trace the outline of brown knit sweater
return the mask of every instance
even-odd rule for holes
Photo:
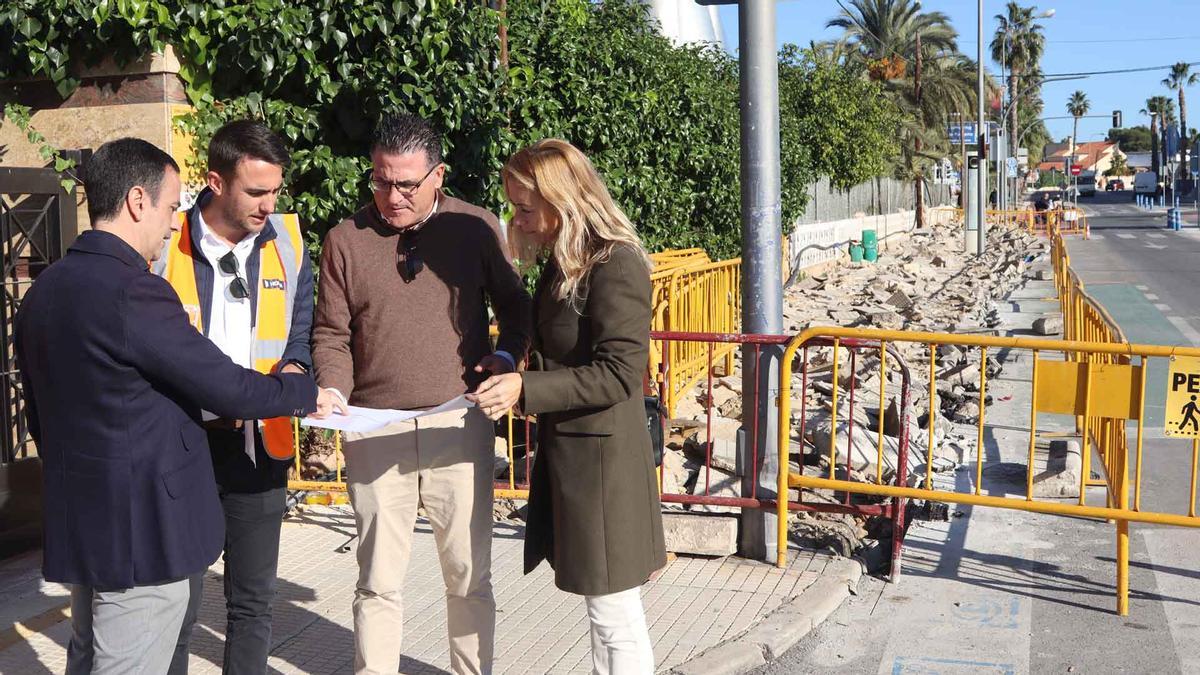
[[[531,301],[498,239],[498,224],[493,214],[458,199],[442,195],[436,214],[415,232],[415,249],[424,267],[410,284],[403,281],[399,269],[400,232],[382,222],[371,204],[330,230],[324,244],[313,335],[313,357],[316,379],[321,386],[337,388],[354,405],[376,408],[414,409],[436,405],[474,388],[482,378],[472,370],[490,350],[485,302],[490,301],[501,328],[497,349],[509,352],[519,362],[528,350],[531,319]]]

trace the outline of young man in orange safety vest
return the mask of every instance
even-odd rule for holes
[[[207,185],[191,208],[179,214],[181,229],[174,233],[153,270],[173,286],[194,326],[237,363],[262,372],[307,372],[311,366],[310,337],[313,312],[313,275],[296,215],[273,213],[290,155],[283,141],[260,121],[245,120],[228,123],[213,136],[208,149]],[[293,426],[290,419],[240,420],[220,418],[205,412],[204,421],[225,518],[224,581],[227,615],[224,673],[264,673],[271,642],[272,602],[275,594],[281,523],[285,511],[287,474],[294,452]],[[191,584],[192,596],[170,673],[187,673],[187,643],[200,605],[203,575],[196,575]]]

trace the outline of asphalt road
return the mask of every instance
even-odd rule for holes
[[[1200,530],[1131,525],[1131,610],[1126,618],[1114,614],[1115,526],[1104,522],[984,508],[958,507],[961,515],[945,523],[915,523],[906,541],[904,574],[896,584],[866,578],[856,595],[802,642],[755,674],[832,673],[1200,673]],[[1072,263],[1091,294],[1103,303],[1133,342],[1200,346],[1200,230],[1168,232],[1164,211],[1146,212],[1135,207],[1130,193],[1102,193],[1080,204],[1090,214],[1091,240],[1073,239],[1069,247]],[[1143,509],[1183,512],[1187,510],[1191,455],[1189,442],[1162,436],[1164,367],[1151,368],[1143,468]],[[1015,406],[989,408],[987,460],[1018,461],[1029,417]],[[1000,398],[1007,389],[1018,398],[1028,395],[1028,364],[1013,363],[989,390]],[[970,471],[951,477],[959,491],[970,486]],[[1014,488],[990,484],[985,474],[985,491],[1013,493]],[[1093,488],[1088,503],[1103,503],[1103,492]],[[1014,329],[1029,318],[1015,316]]]

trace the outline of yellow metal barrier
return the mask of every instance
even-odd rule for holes
[[[1200,350],[1192,348],[1128,344],[1118,325],[1099,303],[1089,296],[1071,266],[1062,229],[1056,220],[1062,212],[1049,212],[1048,232],[1051,238],[1051,263],[1063,317],[1064,337],[1063,341],[816,327],[795,338],[785,352],[781,377],[780,420],[790,420],[791,369],[796,350],[814,337],[877,340],[881,347],[889,343],[918,343],[929,347],[930,430],[937,412],[936,349],[940,344],[980,349],[978,440],[973,494],[932,489],[929,470],[923,486],[910,488],[835,480],[832,470],[828,478],[780,475],[780,493],[789,488],[830,489],[897,498],[914,498],[1015,509],[1049,514],[1110,519],[1117,523],[1117,613],[1128,613],[1128,523],[1132,521],[1199,527],[1195,504],[1198,443],[1193,441],[1191,505],[1187,514],[1141,512],[1142,454],[1146,376],[1150,359],[1200,355]],[[1029,444],[1024,498],[981,494],[985,408],[988,348],[1021,349],[1032,353]],[[1033,500],[1035,453],[1039,412],[1073,416],[1081,443],[1080,496],[1077,504]],[[1129,505],[1129,452],[1126,430],[1128,421],[1136,423],[1134,506]],[[1089,486],[1106,487],[1105,506],[1087,506],[1086,491]],[[1101,463],[1103,480],[1090,479],[1093,451]],[[781,565],[786,547],[786,521],[781,517],[779,539]],[[780,424],[780,447],[787,448],[788,424]],[[934,445],[931,433],[925,466],[931,466]],[[1062,360],[1045,359],[1044,353],[1062,353]],[[1078,226],[1086,234],[1086,216]],[[884,451],[881,434],[879,452]]]
[[[741,259],[711,262],[703,249],[694,248],[659,252],[650,256],[656,267],[652,275],[652,330],[721,333],[736,333],[740,324],[741,299],[740,290]],[[680,396],[706,375],[713,364],[721,364],[727,374],[732,372],[737,344],[722,343],[713,348],[706,344],[671,340],[664,354],[661,341],[651,341],[650,374],[665,373],[667,398],[663,405],[672,415]],[[334,453],[334,481],[289,480],[289,489],[330,493],[344,493],[346,489],[343,477],[343,458],[341,452],[341,434],[336,434]],[[510,480],[509,489],[496,489],[496,497],[525,498],[525,493]],[[299,451],[300,428],[297,422],[295,467],[297,476],[302,475]],[[513,461],[512,417],[508,421],[508,450],[510,465]],[[491,326],[490,334],[494,339],[498,334],[497,326]],[[325,501],[331,497],[313,496],[314,500]]]
[[[667,271],[678,267],[707,263],[711,261],[706,251],[699,248],[669,250],[648,254],[654,266],[653,272]]]
[[[652,274],[654,285],[652,330],[678,332],[737,333],[740,325],[741,301],[741,258],[679,268]],[[704,344],[682,341],[671,341],[664,352],[659,345],[651,344],[650,373],[666,373],[666,400],[662,402],[670,416],[674,416],[676,405],[683,394],[708,373],[710,366],[721,363],[726,374],[732,373],[737,344],[721,344],[714,349]]]
[[[779,401],[781,423],[779,432],[780,466],[787,466],[790,436],[792,368],[797,350],[813,339],[852,339],[885,345],[909,343],[921,345],[929,351],[932,400],[929,429],[938,413],[934,363],[938,346],[955,345],[963,348],[1021,350],[1032,354],[1032,375],[1029,394],[1030,418],[1029,445],[1024,496],[1001,496],[981,494],[982,453],[976,452],[975,489],[968,493],[933,488],[927,471],[924,486],[908,488],[835,479],[833,470],[823,478],[780,472],[778,494],[786,494],[789,488],[825,489],[853,493],[1000,507],[1056,515],[1110,519],[1117,522],[1117,611],[1124,616],[1128,611],[1128,525],[1129,521],[1200,527],[1193,500],[1187,514],[1140,511],[1141,472],[1136,473],[1134,507],[1129,504],[1129,459],[1125,439],[1127,422],[1136,423],[1136,462],[1140,465],[1145,403],[1145,377],[1150,359],[1200,355],[1200,349],[1179,347],[1076,340],[1058,340],[824,327],[806,330],[791,341],[782,358]],[[1079,427],[1082,448],[1079,503],[1035,500],[1033,493],[1034,455],[1040,413],[1074,416]],[[778,564],[786,563],[786,502],[779,500]],[[1096,485],[1107,488],[1106,504],[1093,506],[1086,504],[1086,487]],[[1097,313],[1096,318],[1080,322],[1085,336],[1101,337],[1105,316]],[[1090,459],[1093,451],[1100,461],[1101,480],[1091,481]],[[986,381],[987,358],[980,359],[980,403]],[[978,424],[981,435],[985,425],[986,409],[981,405]],[[934,448],[931,442],[925,456],[926,467],[932,466]],[[1197,465],[1194,460],[1188,469],[1196,484]],[[1090,299],[1078,294],[1075,301],[1091,304]],[[1047,354],[1063,354],[1063,360],[1047,359]]]
[[[332,481],[325,480],[319,481],[298,479],[288,480],[287,490],[315,492],[306,498],[307,503],[347,503],[346,486],[343,469],[344,458],[342,452],[341,432],[332,432],[334,439],[334,452],[335,476]],[[303,476],[303,470],[300,443],[303,431],[298,419],[294,419],[293,433],[294,441],[294,465],[295,477]]]
[[[986,221],[989,226],[1001,226],[1009,228],[1023,229],[1032,232],[1037,211],[1025,209],[1005,210],[988,209],[986,213]]]
[[[1064,326],[1064,339],[1092,341],[1111,343],[1123,343],[1127,341],[1122,331],[1105,309],[1085,292],[1083,283],[1071,268],[1065,240],[1060,233],[1055,233],[1051,239],[1051,261],[1057,293],[1060,302]]]
[[[1062,235],[1081,234],[1085,239],[1091,236],[1086,214],[1081,209],[1064,208],[1053,211],[1055,224],[1051,231],[1051,236],[1056,233]]]
[[[1059,208],[1054,210],[1040,211],[1025,209],[1013,209],[1007,210],[989,209],[985,211],[986,224],[993,227],[1004,227],[1012,229],[1023,229],[1030,233],[1052,236],[1056,233],[1063,235],[1081,234],[1086,239],[1091,235],[1086,214],[1082,210],[1071,208]],[[956,218],[964,219],[963,209],[955,209]]]

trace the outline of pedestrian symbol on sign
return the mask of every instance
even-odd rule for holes
[[[1189,423],[1192,427],[1192,433],[1200,433],[1200,422],[1198,422],[1196,416],[1199,410],[1196,403],[1196,395],[1191,395],[1189,400],[1183,407],[1181,411],[1183,418],[1179,425],[1181,432]]]
[[[1200,362],[1200,358],[1192,357],[1173,356],[1170,360],[1165,406],[1164,432],[1168,436],[1177,437],[1200,438]]]

